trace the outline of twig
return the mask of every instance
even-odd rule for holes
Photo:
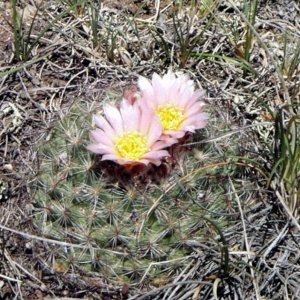
[[[82,245],[69,243],[67,242],[63,242],[56,240],[46,238],[29,234],[10,228],[2,225],[0,225],[0,229],[8,231],[22,236],[28,239],[38,240],[44,242],[58,245],[82,249],[86,249],[87,247]],[[124,253],[119,252],[111,250],[103,249],[104,248],[91,247],[91,249],[100,250],[102,250],[106,252],[113,253],[119,255],[123,255],[124,257]]]
[[[280,194],[278,190],[275,193],[281,204],[287,213],[290,218],[292,222],[297,228],[300,232],[300,225],[297,220],[293,215],[292,213],[286,204],[286,203],[283,198],[281,194]],[[284,189],[283,184],[282,183],[281,188],[283,191]]]
[[[252,252],[249,245],[248,240],[247,231],[244,216],[242,207],[240,201],[239,197],[236,192],[234,185],[230,177],[229,178],[229,179],[232,189],[234,193],[235,198],[238,204],[239,209],[241,216],[241,220],[243,228],[244,238],[244,240],[247,252],[248,263],[249,263],[252,280],[256,295],[256,299],[258,300],[261,299],[259,292],[257,281],[256,281],[252,263],[252,259],[250,255],[248,254]]]
[[[135,300],[133,299],[141,300],[148,299],[149,297],[153,297],[156,294],[165,289],[174,287],[179,285],[196,284],[200,284],[212,286],[212,284],[211,282],[192,280],[188,280],[186,281],[182,281],[174,283],[167,284],[162,287],[154,289],[147,293],[141,296],[142,295],[137,295],[130,298],[128,299],[131,300]],[[151,299],[153,298],[150,298]]]
[[[22,281],[17,279],[12,278],[4,275],[0,274],[0,278],[10,281],[20,283],[22,283]]]

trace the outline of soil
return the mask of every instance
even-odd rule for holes
[[[50,32],[34,50],[37,58],[43,57],[38,63],[32,63],[16,72],[0,76],[0,255],[0,299],[106,299],[138,299],[149,290],[128,287],[125,283],[114,286],[98,277],[80,272],[66,273],[61,266],[55,264],[55,258],[51,255],[56,251],[61,251],[61,247],[38,239],[32,220],[32,214],[34,203],[30,182],[36,174],[38,159],[37,144],[48,142],[48,135],[57,120],[77,101],[84,101],[99,108],[104,94],[121,94],[125,87],[136,81],[136,74],[146,74],[161,68],[154,60],[145,61],[142,55],[146,51],[145,57],[153,55],[158,59],[165,54],[160,54],[155,41],[141,46],[147,50],[131,57],[140,61],[133,66],[108,61],[107,57],[98,49],[94,50],[99,58],[96,62],[86,54],[90,49],[70,41],[68,35],[76,34],[71,30],[64,33],[61,31]],[[261,291],[273,299],[279,299],[278,291],[282,291],[285,282],[291,278],[295,292],[300,282],[296,275],[299,270],[299,233],[290,223],[283,208],[278,204],[274,193],[265,190],[256,194],[258,204],[252,215],[247,215],[252,246],[259,254],[252,264],[260,270],[259,276]],[[248,89],[249,94],[241,93],[237,86],[250,84],[245,81],[239,82],[241,74],[216,64],[212,69],[200,60],[189,66],[202,81],[209,95],[211,106],[220,107],[218,117],[235,128],[273,119],[256,101],[253,105],[253,93],[263,94],[268,101],[282,103],[284,97],[278,91],[278,81],[273,71],[262,69],[259,80]],[[282,22],[273,27],[270,18],[278,18],[292,26],[299,23],[300,10],[297,1],[266,1],[262,6],[259,17],[267,22],[259,28],[264,31],[269,25],[276,33]],[[22,64],[13,62],[13,35],[9,24],[11,9],[9,1],[1,1],[0,6],[0,73]],[[104,0],[101,4],[117,13],[132,17],[138,12],[142,19],[148,19],[154,16],[156,12],[155,1],[116,1]],[[213,37],[211,31],[200,43],[205,49],[206,41],[210,41],[207,51],[212,51],[219,46],[227,56],[235,51],[226,42],[226,35]],[[236,223],[233,228],[225,233],[233,246],[244,238],[240,223]],[[232,286],[243,285],[238,281],[250,274],[241,273],[224,280],[221,292],[230,290]],[[262,163],[267,164],[263,149],[252,143],[249,147],[245,145],[244,151],[261,153]],[[289,84],[290,93],[299,97],[299,79]],[[249,139],[249,143],[261,139],[259,134],[256,130]],[[161,0],[160,9],[166,8],[172,1]],[[227,144],[217,145],[220,152],[230,145],[230,138]],[[84,27],[81,19],[76,29]],[[248,299],[254,299],[254,290],[250,287],[252,295]],[[240,262],[241,269],[245,268],[242,258]],[[211,254],[204,249],[208,259]],[[265,53],[259,53],[258,57],[263,57]],[[213,277],[210,282],[217,284]],[[256,64],[262,66],[261,60]],[[196,269],[195,274],[202,272]],[[84,36],[83,29],[79,33]]]

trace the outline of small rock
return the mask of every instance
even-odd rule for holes
[[[6,164],[3,166],[5,170],[9,171],[13,171],[13,167],[12,164]]]

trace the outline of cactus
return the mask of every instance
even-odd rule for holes
[[[146,282],[154,282],[186,264],[197,244],[202,243],[210,234],[205,221],[209,216],[209,208],[218,211],[224,210],[225,202],[221,201],[223,192],[221,185],[208,186],[209,179],[200,172],[194,174],[190,173],[203,163],[196,160],[193,155],[188,155],[181,166],[172,167],[170,172],[157,183],[147,172],[141,181],[136,177],[117,180],[106,172],[107,165],[99,166],[97,157],[89,153],[85,148],[89,141],[88,134],[91,128],[92,111],[82,106],[77,106],[57,123],[50,135],[49,142],[39,147],[39,170],[35,184],[36,189],[35,198],[36,202],[34,222],[41,235],[81,246],[82,247],[67,247],[61,253],[57,253],[54,268],[69,271],[75,268],[87,272],[95,272],[111,280],[133,283]],[[157,173],[159,169],[155,169],[151,172]],[[208,198],[203,201],[204,193]],[[148,175],[150,180],[144,180]]]

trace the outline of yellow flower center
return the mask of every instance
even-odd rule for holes
[[[169,104],[165,104],[167,105],[162,105],[158,107],[155,111],[158,116],[159,117],[165,131],[170,130],[178,130],[184,120],[184,109],[175,105]]]
[[[140,160],[142,156],[148,152],[149,152],[147,137],[141,133],[132,131],[134,132],[127,132],[122,135],[118,137],[115,143],[115,149],[119,156],[122,158],[133,160]]]

